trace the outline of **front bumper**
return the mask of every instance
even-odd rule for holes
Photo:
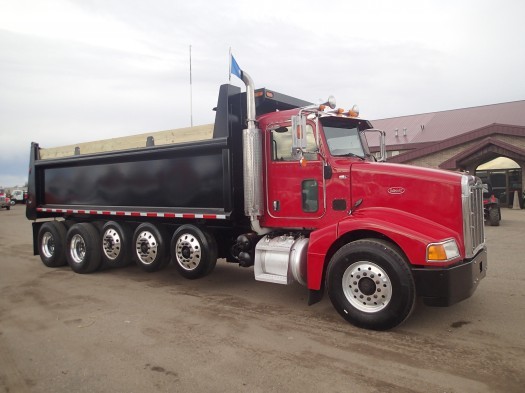
[[[477,287],[481,279],[486,276],[488,260],[485,246],[474,258],[452,267],[444,268],[413,268],[412,271],[416,286],[417,295],[423,298],[425,304],[431,306],[449,306],[465,299],[471,296]]]

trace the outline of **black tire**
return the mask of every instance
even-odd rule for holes
[[[116,268],[127,266],[132,260],[131,255],[132,236],[132,231],[127,225],[118,223],[114,221],[109,221],[103,225],[101,233],[102,258],[105,267]]]
[[[11,208],[10,204],[9,206],[8,204],[6,207],[6,210],[10,210]]]
[[[375,239],[364,239],[347,244],[339,249],[331,259],[326,272],[326,285],[332,304],[343,318],[358,327],[376,330],[385,330],[390,329],[402,323],[411,313],[415,304],[416,291],[413,277],[408,264],[401,252],[393,245],[386,241]]]
[[[132,243],[137,265],[147,272],[154,272],[166,266],[169,261],[168,256],[168,249],[166,241],[167,235],[163,229],[149,223],[142,223],[135,230]]]
[[[59,267],[67,264],[65,251],[66,249],[66,226],[61,222],[55,221],[51,221],[43,224],[40,228],[38,234],[38,248],[40,257],[43,263],[48,267]]]
[[[217,244],[214,237],[206,231],[202,230],[194,225],[183,225],[176,230],[172,238],[170,248],[172,260],[178,272],[184,277],[190,279],[195,279],[206,276],[212,272],[216,264],[217,258]]]
[[[89,223],[78,223],[71,226],[68,231],[66,240],[67,248],[66,255],[68,263],[73,271],[77,273],[84,274],[91,273],[97,270],[101,265],[101,255],[100,238],[99,233],[95,226]]]
[[[500,209],[496,208],[491,208],[489,211],[489,222],[491,226],[499,226],[500,224]]]

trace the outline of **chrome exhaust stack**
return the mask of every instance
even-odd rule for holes
[[[253,231],[260,235],[268,233],[269,229],[260,227],[259,218],[263,213],[263,181],[262,177],[263,169],[263,160],[262,135],[261,130],[256,127],[256,111],[253,79],[244,71],[242,71],[242,80],[246,86],[247,110],[247,128],[243,130],[243,155],[244,159],[243,166],[244,196],[244,208],[246,216],[250,216],[251,227]]]

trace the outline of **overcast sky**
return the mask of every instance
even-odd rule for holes
[[[190,126],[189,46],[192,45],[193,125],[212,123],[219,85],[228,81],[228,53],[230,46],[240,67],[251,75],[257,87],[264,87],[314,102],[334,94],[340,107],[360,106],[362,118],[375,119],[521,100],[525,99],[525,1],[420,1],[323,1],[150,0],[0,0],[0,186],[22,185],[26,182],[30,142],[35,141],[45,148],[86,141]],[[242,87],[243,83],[232,77],[232,83]]]

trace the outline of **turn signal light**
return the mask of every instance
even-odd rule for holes
[[[459,249],[455,240],[451,239],[440,243],[432,243],[427,246],[427,262],[444,262],[449,261],[456,258],[460,256]]]
[[[428,260],[439,261],[446,261],[447,259],[446,253],[444,249],[443,245],[430,245],[427,252],[428,256]]]
[[[307,159],[306,159],[303,157],[305,156],[301,157],[300,162],[300,166],[302,167],[306,167],[308,162]]]

